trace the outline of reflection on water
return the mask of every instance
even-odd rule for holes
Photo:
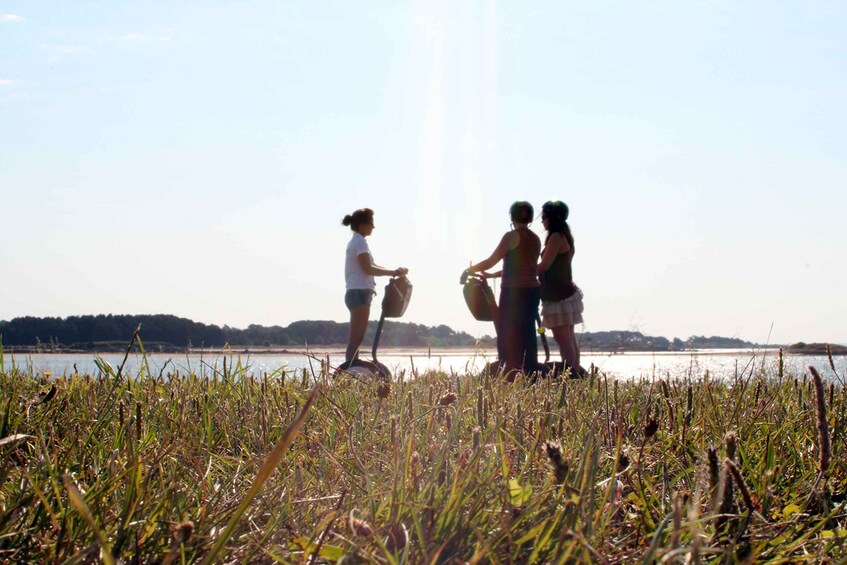
[[[712,377],[726,379],[760,373],[763,368],[771,375],[777,375],[778,351],[728,350],[701,350],[692,352],[630,353],[582,353],[582,364],[587,368],[592,364],[601,372],[615,378],[701,378],[707,370]],[[143,358],[139,355],[129,356],[124,370],[125,374],[136,375],[146,361],[147,369],[153,375],[184,374],[194,373],[209,377],[224,370],[237,373],[240,365],[248,375],[278,374],[281,370],[319,372],[322,360],[334,367],[344,361],[340,353],[315,355],[297,354],[210,354],[174,355],[153,354]],[[458,374],[479,370],[488,362],[496,358],[495,352],[437,351],[428,356],[426,351],[409,351],[387,350],[378,358],[396,374],[409,376],[432,369]],[[55,375],[71,374],[75,372],[96,374],[100,371],[92,354],[49,354],[11,355],[7,353],[3,361],[7,371],[12,365],[33,374],[49,372]],[[786,356],[783,360],[786,374],[800,376],[811,364],[826,378],[835,378],[826,356]],[[837,374],[842,380],[847,376],[847,356],[834,357]],[[123,360],[123,354],[107,354],[99,357],[117,370]]]

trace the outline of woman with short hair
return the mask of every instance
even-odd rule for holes
[[[481,271],[485,277],[502,276],[498,316],[495,322],[499,360],[506,365],[506,370],[521,370],[525,373],[536,371],[538,366],[537,340],[535,327],[540,298],[539,283],[536,270],[541,245],[539,237],[528,228],[535,214],[532,205],[524,201],[517,201],[510,206],[511,230],[503,235],[497,247],[488,258],[470,266],[464,273],[470,274]],[[503,260],[503,269],[498,273],[491,274],[484,272]]]

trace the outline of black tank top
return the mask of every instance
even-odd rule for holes
[[[541,281],[541,298],[545,301],[559,301],[567,299],[577,290],[573,283],[572,270],[572,264],[573,250],[567,252],[557,254],[549,268],[542,274]]]

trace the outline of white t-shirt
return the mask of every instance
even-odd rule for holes
[[[346,249],[345,278],[347,290],[356,289],[374,290],[375,286],[375,280],[373,276],[366,274],[359,263],[358,256],[362,254],[371,254],[366,239],[355,231]]]

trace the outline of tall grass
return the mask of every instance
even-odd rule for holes
[[[105,365],[99,375],[31,376],[13,369],[0,371],[0,561],[53,563],[101,561],[150,562],[326,562],[344,558],[387,563],[404,562],[781,562],[845,558],[845,388],[801,375],[748,375],[731,383],[712,380],[614,381],[602,375],[580,381],[503,382],[487,374],[450,375],[435,371],[386,384],[331,376],[324,365],[314,371],[251,376],[235,362],[204,377],[193,374],[152,375],[143,369],[130,380]]]

